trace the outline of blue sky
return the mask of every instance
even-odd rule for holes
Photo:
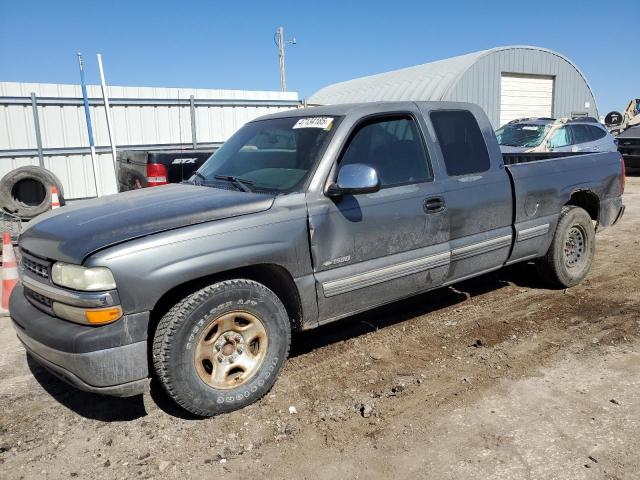
[[[631,98],[640,97],[640,53],[638,39],[640,0],[608,0],[466,1],[309,1],[185,1],[111,0],[105,2],[68,0],[0,0],[0,80],[57,83],[78,83],[76,51],[86,54],[88,82],[98,83],[95,53],[103,53],[108,83],[115,85],[255,89],[279,89],[277,53],[272,34],[282,24],[288,36],[295,36],[299,44],[287,50],[287,86],[305,98],[324,85],[351,78],[502,45],[529,44],[557,50],[572,59],[585,73],[595,92],[600,113],[623,109]]]

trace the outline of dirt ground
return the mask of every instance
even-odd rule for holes
[[[640,296],[639,284],[640,178],[628,178],[626,197],[627,213],[620,224],[599,234],[594,269],[583,284],[565,291],[543,289],[530,265],[520,265],[389,306],[294,337],[292,357],[271,393],[261,401],[241,411],[210,419],[194,419],[174,409],[155,385],[145,396],[117,399],[82,393],[68,387],[28,360],[7,319],[0,319],[0,478],[26,478],[220,478],[247,478],[248,474],[270,479],[381,478],[472,479],[636,479],[640,477]]]

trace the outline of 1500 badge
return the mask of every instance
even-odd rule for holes
[[[339,257],[335,259],[329,260],[323,263],[323,266],[329,266],[349,262],[351,258],[350,255],[345,256]]]

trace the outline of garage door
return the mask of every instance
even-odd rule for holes
[[[553,116],[553,100],[554,78],[545,76],[506,74],[502,74],[501,78],[500,113],[500,124],[501,126],[514,119],[526,117],[549,117]]]

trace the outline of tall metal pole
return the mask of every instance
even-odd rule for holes
[[[285,47],[284,30],[282,26],[277,29],[277,43],[279,54],[279,63],[280,77],[281,91],[286,91],[285,63]]]
[[[197,134],[196,119],[195,100],[194,95],[190,95],[190,115],[191,123],[192,143],[193,150],[197,149]]]
[[[109,100],[105,78],[101,54],[97,54],[97,59],[101,82],[101,86],[105,109],[107,127],[111,150],[114,170],[114,174],[116,177],[116,185],[117,183],[117,156],[115,140],[115,133],[112,126]]]
[[[40,167],[44,168],[44,164],[43,151],[39,118],[37,107],[37,101],[35,92],[31,92],[31,96],[32,108],[34,120],[34,124],[36,139],[37,149]]]
[[[97,166],[96,161],[95,149],[92,125],[85,77],[84,70],[84,62],[81,53],[77,53],[79,63],[81,86],[83,96],[84,108],[89,140],[91,157],[92,167],[94,175],[94,182],[96,190],[96,196],[101,198],[102,193],[99,187]]]

